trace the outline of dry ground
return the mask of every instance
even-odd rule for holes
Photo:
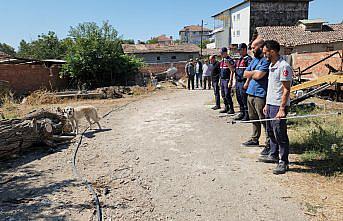
[[[106,220],[334,220],[342,220],[343,216],[342,200],[343,196],[343,176],[327,177],[312,172],[304,166],[292,165],[290,172],[282,176],[275,176],[270,173],[275,165],[268,165],[255,162],[261,148],[244,148],[239,145],[250,135],[250,125],[227,125],[225,119],[218,117],[218,113],[211,110],[209,105],[212,101],[212,91],[202,91],[168,90],[156,92],[150,96],[135,97],[116,100],[76,101],[67,105],[91,104],[97,106],[101,115],[115,107],[134,101],[124,109],[112,114],[100,122],[107,130],[100,132],[88,132],[78,155],[78,167],[83,175],[93,184],[100,198]],[[70,145],[51,150],[37,148],[20,157],[0,164],[0,220],[96,220],[91,196],[83,185],[73,177],[71,166],[71,157],[74,146]],[[296,162],[300,159],[297,154],[292,154],[291,159]]]

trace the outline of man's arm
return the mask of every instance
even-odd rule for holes
[[[260,80],[261,79],[265,76],[266,76],[267,73],[263,71],[259,71],[255,70],[252,76],[252,79],[256,80]]]
[[[283,88],[283,92],[281,100],[281,104],[278,112],[276,116],[276,118],[282,118],[286,117],[286,115],[285,111],[290,94],[291,85],[291,81],[282,81]]]

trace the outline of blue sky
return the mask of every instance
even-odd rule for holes
[[[153,36],[163,34],[176,37],[178,36],[178,32],[183,26],[191,24],[200,24],[202,19],[212,27],[214,22],[211,16],[241,1],[241,0],[162,0],[131,0],[127,1],[123,0],[119,1],[111,0],[45,0],[13,0],[9,1],[3,1],[0,6],[0,20],[2,21],[0,27],[0,42],[9,44],[16,48],[22,39],[29,41],[37,38],[40,33],[46,33],[50,30],[56,32],[59,38],[67,37],[70,26],[75,26],[79,23],[92,21],[100,24],[102,21],[107,20],[115,27],[124,38],[131,38],[137,40],[146,40]],[[342,11],[343,5],[343,0],[315,0],[310,7],[310,18],[323,18],[332,23],[337,23],[343,21],[343,15]]]

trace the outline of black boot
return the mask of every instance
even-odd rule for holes
[[[235,113],[235,112],[233,108],[234,107],[230,107],[227,113],[230,115],[236,114]]]
[[[236,118],[235,116],[234,120],[239,121],[243,119],[244,118],[244,114],[245,113],[241,112],[240,113]]]
[[[224,110],[222,110],[218,113],[227,113],[228,111],[228,106],[226,104]]]
[[[244,117],[240,120],[243,121],[249,121],[250,120],[249,117],[248,112],[244,112]]]

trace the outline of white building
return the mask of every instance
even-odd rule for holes
[[[215,23],[215,27],[211,34],[211,38],[215,40],[216,48],[228,47],[242,43],[248,44],[252,39],[257,27],[270,26],[291,26],[296,24],[299,20],[308,19],[309,2],[313,1],[311,0],[243,0],[242,2],[213,16]]]

